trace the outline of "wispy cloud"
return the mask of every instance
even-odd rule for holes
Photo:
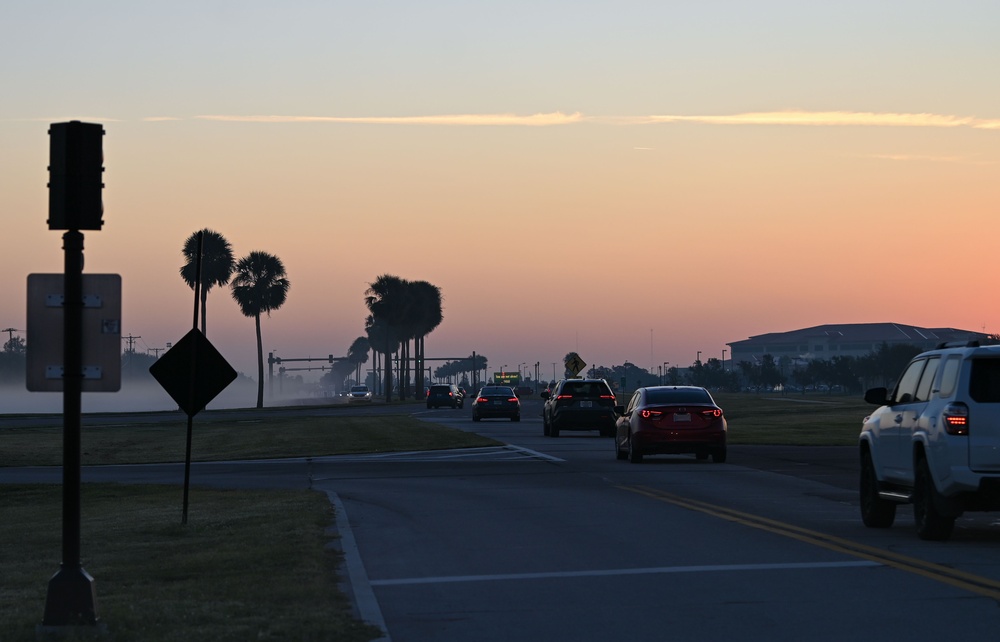
[[[146,117],[141,119],[145,122],[158,122],[177,121],[184,120],[178,117],[164,116],[155,116],[153,117]]]
[[[753,112],[729,115],[652,115],[644,122],[653,123],[692,122],[725,125],[776,125],[809,126],[863,126],[886,127],[926,127],[943,128],[966,127],[988,129],[1000,129],[1000,120],[960,116],[925,113],[893,113],[828,111],[822,112],[796,111],[778,111],[774,112]]]
[[[984,161],[971,159],[959,156],[940,156],[909,154],[870,154],[863,157],[881,160],[912,162],[958,163],[969,165],[992,165],[996,163],[990,161]]]
[[[411,125],[480,126],[549,126],[570,124],[581,122],[584,118],[580,113],[566,114],[559,112],[521,116],[514,114],[475,114],[380,117],[301,116],[260,115],[254,116],[224,115],[205,115],[195,117],[204,120],[235,122],[285,123],[324,123]]]

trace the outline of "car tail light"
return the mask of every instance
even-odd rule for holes
[[[955,435],[968,435],[969,425],[968,406],[963,403],[957,402],[948,404],[944,409],[942,417],[945,429],[947,433]]]
[[[509,402],[517,402],[519,398],[515,397],[511,397],[506,400]]]
[[[487,398],[483,397],[479,397],[476,399],[476,403],[488,403],[489,400]]]
[[[717,418],[721,417],[723,413],[721,409],[715,408],[717,409],[710,409],[704,410],[700,413],[706,417],[710,417]]]
[[[612,399],[612,400],[616,399],[616,396],[614,395],[602,395],[601,394],[600,399]]]
[[[430,395],[430,389],[428,389],[426,393],[426,396],[429,397]]]
[[[663,413],[660,411],[644,409],[639,414],[645,419],[660,419]]]
[[[573,397],[572,395],[568,394],[564,394],[560,395],[557,395],[556,400],[568,399],[572,399]]]

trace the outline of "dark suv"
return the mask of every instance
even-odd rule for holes
[[[457,386],[452,384],[438,384],[431,386],[428,390],[426,402],[427,408],[437,408],[443,406],[448,406],[452,408],[464,408],[464,398]]]
[[[558,381],[552,390],[542,392],[540,396],[544,399],[543,414],[543,432],[545,436],[558,437],[561,430],[599,430],[602,436],[611,437],[615,436],[616,418],[615,408],[616,397],[605,379],[565,379]]]

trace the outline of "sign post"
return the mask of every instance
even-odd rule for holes
[[[64,230],[63,345],[62,380],[63,402],[63,486],[62,563],[58,572],[50,579],[42,627],[98,626],[94,579],[83,569],[80,560],[81,483],[81,397],[83,389],[83,260],[84,238],[80,230],[101,230],[103,207],[101,198],[103,163],[102,139],[104,132],[102,125],[73,122],[52,124],[50,131],[49,230]]]

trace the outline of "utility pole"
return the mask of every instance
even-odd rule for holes
[[[19,332],[19,330],[11,327],[10,328],[6,328],[2,330],[0,330],[0,332],[7,332],[9,335],[9,341],[13,341],[13,333],[15,332]]]
[[[122,339],[128,341],[128,352],[134,352],[134,346],[135,340],[142,338],[140,336],[127,335],[129,336],[122,337]]]

